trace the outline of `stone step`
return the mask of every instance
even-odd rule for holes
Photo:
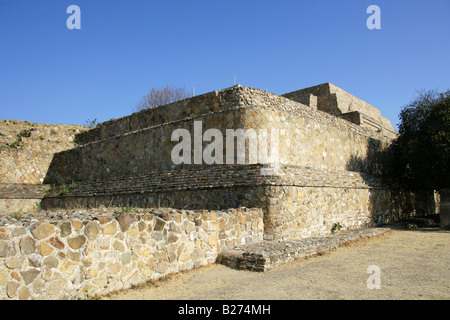
[[[393,229],[388,228],[365,228],[363,229],[344,231],[328,235],[281,241],[266,241],[240,246],[221,252],[218,257],[216,262],[238,270],[247,270],[264,272],[281,265],[292,261],[295,259],[311,257],[331,250],[348,243],[372,237],[384,235]]]

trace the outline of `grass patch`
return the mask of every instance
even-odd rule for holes
[[[122,203],[120,208],[115,208],[114,211],[115,214],[126,213],[136,212],[138,208],[137,207],[125,206]]]
[[[64,183],[59,185],[57,184],[50,184],[50,188],[46,191],[46,194],[49,196],[53,196],[64,195],[68,193],[76,187],[76,183],[77,182],[73,181],[69,183]]]

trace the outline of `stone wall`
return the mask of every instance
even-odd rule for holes
[[[75,141],[80,144],[85,144],[118,136],[135,131],[170,123],[177,121],[200,116],[214,112],[219,112],[222,108],[230,106],[236,106],[240,104],[239,97],[235,94],[235,90],[233,88],[225,90],[216,91],[193,97],[166,105],[150,109],[146,109],[121,118],[109,120],[100,124],[94,129],[78,134]]]
[[[332,225],[337,222],[349,228],[354,228],[394,219],[396,215],[426,214],[434,211],[434,203],[424,196],[422,204],[408,196],[400,196],[380,179],[384,172],[383,161],[389,158],[389,146],[393,138],[388,130],[375,131],[287,98],[253,88],[236,86],[231,88],[197,97],[201,103],[199,115],[192,115],[190,109],[168,109],[164,119],[160,119],[160,109],[141,112],[142,120],[134,115],[109,122],[102,132],[110,134],[110,139],[98,136],[82,146],[56,154],[46,177],[48,183],[68,183],[75,180],[74,187],[64,194],[49,195],[42,201],[45,208],[95,207],[125,204],[140,207],[168,206],[178,208],[207,209],[220,209],[243,206],[262,209],[264,213],[266,238],[285,238],[330,233]],[[225,138],[227,129],[276,130],[279,134],[279,162],[276,168],[260,164],[187,164],[175,165],[171,158],[171,150],[179,141],[171,141],[172,131],[182,128],[193,134],[195,121],[201,122],[203,132],[210,128],[219,129]],[[162,123],[151,122],[151,127],[142,129],[154,111]],[[189,99],[170,106],[192,106]],[[310,194],[307,206],[300,194]],[[181,119],[179,114],[188,114],[193,116]],[[317,200],[314,195],[323,195]]]
[[[102,180],[78,182],[68,193],[49,195],[43,199],[42,206],[47,209],[58,208],[78,208],[106,206],[128,206],[146,208],[165,206],[180,209],[215,209],[238,208],[242,206],[261,209],[264,213],[264,239],[282,239],[331,234],[334,223],[338,223],[345,229],[353,229],[381,224],[413,216],[420,216],[435,213],[435,204],[433,194],[415,194],[397,191],[387,187],[378,179],[357,172],[323,169],[316,169],[292,166],[284,166],[277,168],[276,174],[267,175],[268,166],[256,165],[239,165],[233,166],[221,165],[197,169],[161,172]]]
[[[433,195],[425,193],[417,194],[389,189],[367,188],[306,187],[288,186],[274,186],[267,189],[267,212],[264,222],[264,236],[266,240],[282,240],[315,236],[328,235],[332,233],[335,224],[339,224],[343,230],[352,230],[367,227],[372,227],[412,217],[419,217],[434,214],[436,209]]]
[[[41,124],[24,121],[10,120],[0,120],[0,183],[13,183],[38,184],[42,183],[54,154],[61,151],[69,149],[75,146],[73,142],[75,135],[88,128],[79,125]],[[24,133],[22,137],[18,137],[20,133]],[[17,140],[17,145],[12,144]]]
[[[38,208],[41,200],[45,195],[45,192],[50,188],[46,185],[40,184],[6,183],[0,183],[0,212],[23,212],[35,210]]]
[[[143,124],[139,122],[122,134],[122,123],[132,122],[134,115],[116,120],[117,128],[110,124],[111,129],[103,132],[115,132],[111,138],[97,140],[70,150],[55,154],[45,181],[47,183],[102,179],[123,175],[134,175],[159,170],[182,169],[186,166],[172,164],[171,151],[178,141],[171,141],[171,134],[177,129],[187,129],[193,136],[194,128],[194,121],[201,121],[203,132],[210,128],[218,128],[226,137],[226,129],[275,129],[279,131],[281,164],[289,164],[307,167],[348,170],[347,166],[353,158],[367,159],[370,152],[370,141],[375,140],[380,141],[379,149],[389,144],[392,139],[381,132],[375,132],[321,111],[316,110],[295,101],[270,93],[255,89],[241,86],[223,90],[219,106],[215,98],[220,94],[206,94],[202,100],[204,110],[216,110],[200,115],[176,120],[142,129]],[[166,118],[172,118],[171,111],[168,108]],[[152,114],[153,110],[145,110],[148,114]],[[213,106],[207,109],[208,101]],[[184,113],[181,109],[175,114]],[[226,101],[224,97],[233,97]]]
[[[263,236],[263,218],[261,210],[255,209],[240,208],[220,211],[212,210],[202,210],[198,211],[166,209],[141,210],[135,213],[122,212],[76,211],[54,212],[13,221],[4,216],[0,222],[0,299],[70,299],[91,297],[126,288],[172,273],[190,269],[215,262],[220,251],[240,245],[261,241]]]
[[[74,145],[73,141],[76,134],[88,128],[78,125],[59,125],[31,123],[26,121],[8,120],[0,120],[0,212],[11,212],[26,211],[35,209],[48,186],[43,186],[42,183],[46,174],[54,154],[58,152],[72,148]]]
[[[55,299],[83,297],[106,293],[169,274],[214,262],[221,250],[230,249],[238,245],[266,240],[282,240],[330,234],[337,224],[345,230],[377,225],[407,217],[427,215],[436,211],[433,194],[415,194],[394,189],[383,179],[389,158],[389,147],[396,133],[390,130],[377,110],[331,84],[283,96],[239,85],[105,122],[93,130],[77,134],[76,141],[81,145],[61,152],[48,148],[54,156],[42,157],[49,169],[39,170],[39,179],[27,184],[26,175],[17,174],[13,167],[17,165],[22,172],[29,161],[40,161],[40,152],[34,153],[22,159],[26,146],[40,146],[42,131],[32,130],[30,136],[23,139],[20,153],[5,145],[5,166],[14,172],[1,171],[0,206],[12,208],[19,204],[34,206],[43,196],[40,206],[48,211],[37,214],[16,214],[17,222],[10,216],[0,216],[0,291],[5,299]],[[208,129],[218,129],[225,138],[229,129],[236,129],[277,131],[279,140],[278,163],[249,163],[248,145],[245,164],[237,163],[235,153],[231,164],[174,164],[170,154],[179,141],[171,141],[172,132],[184,128],[193,135],[198,122],[202,127],[202,134]],[[52,184],[51,188],[36,184],[44,171],[46,184]],[[222,149],[226,158],[226,138]],[[113,211],[99,208],[123,208]],[[195,144],[190,153],[194,159]]]

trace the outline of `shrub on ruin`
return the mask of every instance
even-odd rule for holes
[[[143,110],[149,108],[153,108],[171,103],[182,100],[187,98],[192,97],[192,93],[184,88],[179,88],[168,86],[160,88],[153,88],[149,90],[147,94],[140,99],[136,105],[136,111]]]

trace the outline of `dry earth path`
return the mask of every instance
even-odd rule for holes
[[[299,259],[263,273],[248,271],[240,271],[216,264],[192,270],[174,275],[168,279],[163,280],[134,289],[122,291],[102,298],[102,299],[139,300],[154,300],[158,299],[169,300],[185,299],[190,300],[235,300],[248,300],[252,299],[265,300],[339,299],[401,300],[422,299],[450,299],[450,231],[433,228],[422,228],[414,230],[394,230],[383,236],[357,242],[331,251],[322,255],[306,259]],[[379,267],[380,289],[368,289],[367,279],[376,275],[367,272],[370,265]]]

